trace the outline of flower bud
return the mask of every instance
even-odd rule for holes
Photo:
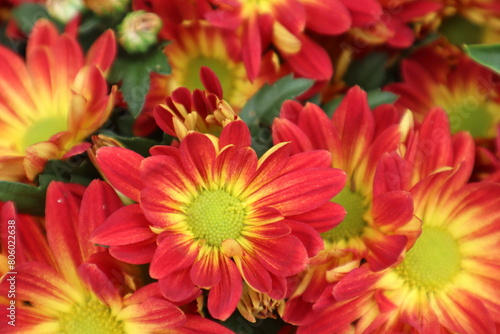
[[[46,6],[47,10],[51,17],[55,18],[61,22],[66,23],[73,19],[75,17],[84,9],[84,5],[82,0],[46,0]]]
[[[141,10],[127,14],[123,21],[122,21],[118,27],[119,43],[130,53],[141,53],[147,51],[147,49],[157,43],[157,37],[162,25],[161,19],[155,14],[146,12]]]

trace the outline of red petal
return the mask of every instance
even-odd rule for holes
[[[102,301],[112,309],[121,307],[122,299],[117,288],[113,284],[110,280],[95,264],[89,263],[84,263],[78,268],[78,272],[82,281],[86,284],[90,291],[91,291]]]
[[[141,264],[150,263],[157,248],[156,240],[157,239],[156,234],[154,237],[138,243],[121,246],[111,246],[109,249],[109,253],[115,258],[127,263],[136,264]]]
[[[78,225],[79,208],[81,199],[72,190],[77,186],[58,182],[52,182],[47,189],[46,214],[46,221],[47,239],[56,261],[60,270],[68,280],[76,280],[78,276],[76,269],[82,262],[82,256],[76,229]],[[84,187],[78,186],[80,192]]]
[[[312,227],[302,223],[290,220],[286,220],[286,224],[292,229],[290,235],[294,236],[300,240],[305,247],[307,251],[310,258],[314,256],[321,250],[324,248],[323,240],[318,232]]]
[[[196,243],[188,237],[181,234],[168,234],[164,233],[153,258],[150,269],[150,275],[154,278],[163,278],[171,275],[175,272],[189,268],[192,266],[198,254],[198,248]],[[190,278],[188,284],[192,284]]]
[[[145,333],[156,333],[165,331],[170,332],[169,329],[175,330],[174,328],[183,326],[185,319],[185,315],[180,309],[170,302],[162,298],[151,297],[139,304],[134,304],[126,306],[117,316],[117,320],[121,320],[124,321],[131,332],[136,332],[139,330]]]
[[[379,273],[370,271],[366,266],[365,266],[354,269],[345,276],[334,286],[333,290],[333,294],[334,298],[338,301],[343,301],[353,299],[360,296],[366,292],[372,290],[374,286],[384,274],[383,272]]]
[[[227,328],[219,324],[214,321],[198,316],[199,315],[186,314],[186,321],[182,329],[190,330],[193,334],[197,333],[210,334],[234,334],[234,332]]]
[[[115,211],[124,205],[114,191],[107,183],[95,179],[88,187],[84,194],[81,205],[78,229],[78,234],[84,259],[88,258],[91,254],[103,249],[94,246],[90,241],[91,235],[97,227],[101,226],[108,217]]]
[[[228,145],[233,145],[238,148],[243,148],[251,146],[251,135],[248,127],[245,122],[241,121],[233,121],[224,127],[221,133],[219,141],[219,148],[221,149]]]
[[[299,126],[286,119],[282,119],[276,118],[273,122],[272,128],[272,132],[273,142],[275,145],[284,142],[292,142],[290,143],[292,154],[296,154],[301,152],[305,152],[313,150],[313,146],[309,138]]]
[[[87,53],[86,58],[86,64],[95,64],[101,71],[106,72],[111,66],[115,58],[116,54],[116,43],[115,36],[113,30],[108,29],[95,41]]]
[[[245,281],[255,290],[264,293],[270,293],[272,286],[272,281],[271,277],[269,273],[261,263],[251,254],[245,253],[241,256],[234,257],[234,261]]]
[[[196,183],[205,188],[208,188],[209,182],[214,179],[212,174],[214,169],[216,155],[214,145],[210,139],[205,135],[198,133],[189,133],[182,141],[180,145],[181,157],[183,163],[184,169],[187,173]]]
[[[398,235],[386,235],[380,232],[377,232],[364,237],[363,240],[369,251],[366,258],[371,270],[378,272],[385,269],[399,261],[401,259],[401,255],[405,250],[407,245],[408,239],[406,236]],[[375,232],[373,229],[372,232]]]
[[[149,227],[150,225],[149,221],[145,218],[139,204],[132,204],[124,207],[114,212],[105,222],[105,223],[96,228],[92,235],[91,241],[100,245],[117,246],[132,244],[144,241],[154,236],[154,234]]]
[[[214,286],[210,291],[208,299],[208,309],[212,317],[221,320],[226,320],[235,310],[241,296],[242,290],[242,279],[240,274],[234,263],[226,257],[222,257],[220,262],[221,278],[220,283]]]
[[[294,275],[304,269],[308,262],[307,251],[302,243],[298,238],[290,236],[286,236],[278,239],[269,239],[247,238],[251,241],[255,255],[267,270],[278,276],[285,277]]]
[[[143,183],[140,177],[140,166],[144,158],[138,154],[128,149],[116,147],[103,147],[98,150],[96,154],[96,158],[100,168],[111,185],[126,196],[139,203],[140,192],[143,187]]]
[[[407,223],[412,219],[414,214],[412,197],[410,193],[403,191],[393,191],[373,197],[373,203],[372,212],[374,224],[380,227],[387,232],[393,231],[401,227]]]
[[[261,57],[262,50],[261,49],[261,41],[259,27],[254,17],[244,23],[243,28],[243,37],[241,50],[242,54],[242,58],[246,69],[249,80],[252,81],[258,76],[259,72]]]
[[[210,252],[197,261],[195,261],[191,268],[190,275],[192,282],[197,286],[204,288],[209,288],[219,283],[221,279],[220,265],[221,259],[224,255],[218,253],[218,251],[210,251]],[[193,252],[196,256],[198,254]]]
[[[199,288],[195,287],[190,278],[190,267],[176,272],[170,275],[159,280],[160,289],[164,297],[173,302],[178,303],[184,305],[193,300],[202,292]]]
[[[317,231],[321,233],[328,231],[332,229],[336,226],[342,222],[346,215],[346,211],[343,206],[333,202],[329,202],[311,211],[307,212],[303,214],[287,216],[287,220],[288,219],[301,222],[306,224],[312,227]]]
[[[205,66],[201,66],[200,71],[200,75],[201,81],[203,85],[207,91],[216,95],[219,99],[223,99],[223,92],[221,84],[216,74],[209,68]]]
[[[431,301],[431,305],[440,322],[451,331],[459,333],[495,333],[495,324],[490,314],[482,302],[476,297],[467,291],[459,289],[454,289],[453,294],[449,293]]]
[[[302,44],[299,52],[294,54],[287,54],[281,53],[294,72],[304,77],[317,80],[330,80],[333,74],[333,67],[329,56],[325,49],[320,46],[304,35],[298,35],[299,38]]]
[[[250,202],[254,202],[254,206],[270,206],[277,209],[285,216],[301,214],[315,209],[324,204],[335,196],[344,186],[346,179],[345,173],[340,170],[331,168],[309,168],[288,173],[276,179],[264,186],[246,199]]]
[[[216,161],[214,177],[223,188],[234,196],[239,196],[244,190],[254,176],[257,168],[257,157],[255,151],[250,148],[244,148],[228,147],[218,155]]]
[[[307,18],[307,28],[312,30],[321,34],[336,35],[346,32],[351,26],[352,21],[350,13],[344,5],[339,0],[315,0],[304,2]],[[335,13],[335,18],[333,21],[331,13]]]

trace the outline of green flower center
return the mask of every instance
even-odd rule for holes
[[[240,232],[244,226],[244,222],[246,213],[243,203],[223,190],[206,190],[200,194],[186,210],[188,224],[196,238],[205,240],[210,245],[215,246],[219,246],[227,239],[235,239],[240,236]]]
[[[225,61],[219,59],[200,56],[189,61],[189,65],[186,69],[186,74],[183,85],[191,90],[198,89],[205,90],[200,78],[200,69],[202,65],[210,68],[215,73],[219,79],[225,96],[230,96],[233,90],[235,78],[233,73]]]
[[[366,224],[366,223],[363,217],[365,211],[365,207],[363,198],[359,193],[353,192],[347,185],[332,201],[341,205],[344,207],[347,213],[343,221],[332,230],[322,233],[322,236],[324,240],[334,243],[343,240],[348,240],[361,235]]]
[[[21,149],[23,153],[28,146],[32,145],[36,143],[46,141],[52,136],[60,132],[67,130],[67,121],[64,117],[60,117],[52,116],[53,117],[48,117],[38,120],[31,125],[26,131],[22,140],[21,145]]]
[[[462,105],[451,106],[445,110],[448,111],[450,119],[450,126],[454,134],[460,131],[469,131],[473,137],[477,138],[480,137],[486,137],[489,135],[489,131],[493,123],[493,117],[488,111],[486,105],[486,101],[479,101],[476,99],[465,99]],[[466,104],[469,100],[470,105]]]
[[[99,300],[93,298],[88,300],[85,304],[77,304],[71,308],[69,312],[63,314],[59,319],[60,328],[59,333],[62,334],[122,334],[125,332],[124,327],[122,322],[117,320],[115,316],[112,315],[109,307],[101,303]]]
[[[461,266],[461,255],[457,244],[449,232],[439,228],[430,226],[424,227],[421,235],[417,240],[413,247],[409,250],[403,262],[396,268],[396,272],[412,287],[421,288],[428,292],[439,290],[453,279],[460,270]]]

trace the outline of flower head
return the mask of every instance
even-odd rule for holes
[[[499,77],[489,69],[476,63],[461,51],[444,41],[439,41],[417,51],[411,58],[404,60],[402,64],[403,82],[388,85],[385,89],[399,95],[396,105],[401,108],[407,108],[413,111],[419,121],[431,110],[435,107],[441,107],[449,114],[452,132],[469,131],[475,138],[494,137],[496,129],[496,125],[500,119],[499,105],[500,101]]]
[[[304,270],[310,257],[316,254],[323,246],[317,230],[331,228],[342,218],[344,212],[333,209],[329,201],[341,188],[345,181],[343,172],[330,167],[330,155],[325,151],[316,151],[290,156],[290,145],[283,143],[274,147],[259,159],[250,147],[250,133],[243,121],[233,121],[223,128],[220,138],[193,132],[184,137],[178,148],[163,146],[154,147],[151,151],[152,157],[143,158],[128,150],[117,148],[102,148],[97,153],[97,159],[103,172],[114,187],[138,203],[119,210],[101,227],[97,229],[93,237],[94,242],[110,246],[110,253],[127,262],[142,263],[151,262],[150,273],[153,278],[157,278],[163,293],[170,300],[178,302],[194,299],[204,289],[210,290],[208,296],[208,309],[212,316],[219,319],[226,319],[235,310],[242,293],[242,279],[252,288],[277,300],[283,299],[286,292],[286,278]],[[116,169],[118,160],[125,163]]]
[[[0,153],[0,180],[22,180],[26,178],[33,180],[43,169],[47,159],[59,159],[83,152],[91,144],[81,143],[84,139],[101,126],[107,119],[114,104],[115,88],[109,95],[107,84],[103,74],[110,66],[114,58],[116,46],[112,31],[105,32],[94,44],[85,57],[75,38],[67,34],[59,35],[54,25],[45,20],[40,20],[36,24],[28,41],[26,63],[16,54],[4,47],[0,47],[0,64],[3,74],[0,80]]]
[[[498,293],[499,279],[498,254],[500,230],[500,218],[498,210],[500,190],[499,184],[486,183],[465,184],[469,174],[463,167],[435,173],[416,184],[411,191],[415,201],[415,213],[422,221],[422,233],[401,262],[390,268],[376,273],[363,266],[352,271],[334,287],[330,298],[317,305],[318,312],[315,319],[301,330],[305,332],[318,331],[336,332],[343,325],[353,323],[357,332],[371,331],[380,332],[412,332],[495,333],[498,323],[499,297]],[[330,315],[342,320],[333,322]]]
[[[111,258],[105,248],[95,246],[88,238],[93,229],[97,226],[111,213],[123,205],[110,186],[101,181],[94,181],[84,193],[81,186],[58,183],[50,183],[47,194],[46,221],[46,238],[39,233],[28,234],[26,229],[34,226],[17,225],[20,239],[19,247],[20,253],[24,255],[16,264],[16,272],[2,276],[0,288],[5,292],[9,285],[9,280],[13,275],[16,282],[16,326],[7,326],[5,333],[183,333],[193,328],[209,333],[229,332],[221,326],[195,315],[186,315],[177,307],[162,297],[157,282],[138,289],[141,285],[137,268]],[[18,218],[11,203],[7,203],[2,212],[2,224]],[[31,258],[26,258],[26,254],[31,254]],[[41,229],[39,225],[35,232]]]

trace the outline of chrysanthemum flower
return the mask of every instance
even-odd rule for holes
[[[240,119],[230,105],[222,99],[223,94],[220,82],[214,72],[208,68],[203,66],[200,71],[200,78],[206,90],[203,91],[196,89],[191,93],[187,88],[181,87],[175,90],[172,95],[166,98],[165,104],[161,104],[155,107],[154,112],[154,116],[157,124],[164,132],[172,136],[182,139],[187,135],[189,131],[194,131],[219,135],[223,127],[232,121]]]
[[[237,30],[239,38],[242,42],[242,49],[243,59],[249,78],[253,80],[257,77],[260,68],[261,54],[272,45],[277,49],[280,55],[296,74],[305,77],[318,80],[329,80],[333,72],[332,66],[328,55],[322,47],[311,40],[305,33],[306,28],[321,34],[336,35],[346,32],[350,28],[352,20],[350,13],[343,1],[335,0],[324,1],[314,0],[297,0],[285,1],[281,0],[265,1],[246,1],[212,0],[211,2],[217,8],[208,12],[204,15],[211,24],[231,30]]]
[[[395,103],[398,107],[411,109],[420,121],[432,108],[437,106],[441,107],[449,114],[452,132],[469,131],[475,138],[482,137],[495,137],[496,125],[500,120],[500,88],[499,84],[500,78],[490,70],[476,63],[461,51],[445,42],[441,41],[419,50],[411,57],[402,61],[402,73],[404,82],[391,84],[384,89],[393,92],[401,96]]]
[[[171,42],[164,49],[166,55],[172,68],[172,73],[168,75],[155,75],[151,77],[150,89],[142,112],[136,123],[135,128],[136,133],[147,133],[155,126],[152,114],[154,107],[165,102],[165,97],[173,95],[176,89],[181,88],[193,91],[197,89],[204,90],[204,85],[199,74],[202,66],[210,68],[220,80],[221,89],[224,93],[224,98],[237,113],[252,96],[267,82],[274,82],[279,76],[278,72],[280,68],[271,51],[263,57],[261,74],[251,82],[248,78],[241,56],[241,45],[234,32],[212,26],[203,21],[179,24],[171,32]]]
[[[192,300],[201,293],[201,289],[210,290],[208,296],[208,311],[216,319],[227,319],[235,310],[242,293],[242,279],[252,288],[277,300],[282,299],[286,292],[286,278],[303,270],[309,261],[323,246],[318,230],[328,230],[340,221],[344,212],[328,201],[339,192],[345,181],[344,172],[330,167],[330,154],[325,151],[316,151],[290,156],[290,145],[283,143],[274,147],[259,159],[251,148],[249,130],[242,121],[234,121],[225,126],[219,138],[199,133],[189,133],[181,142],[179,148],[160,146],[151,149],[152,157],[144,158],[129,150],[117,148],[102,148],[97,153],[97,160],[106,177],[115,188],[138,203],[119,210],[97,229],[92,239],[96,243],[110,246],[110,253],[126,262],[137,263],[151,262],[150,275],[158,280],[165,298],[176,302]]]
[[[366,93],[358,87],[353,87],[348,93],[330,120],[320,108],[313,104],[307,104],[303,109],[298,103],[290,101],[283,105],[280,116],[273,124],[273,139],[275,143],[286,141],[292,141],[292,153],[305,152],[315,149],[328,149],[332,155],[332,166],[344,170],[349,177],[345,188],[333,201],[346,208],[347,214],[343,222],[331,231],[321,231],[328,248],[355,250],[359,256],[365,258],[372,268],[382,269],[394,263],[404,249],[408,239],[414,239],[418,231],[418,223],[413,220],[413,210],[411,198],[407,192],[400,189],[387,192],[377,190],[377,184],[383,183],[387,176],[383,173],[376,174],[378,162],[385,153],[398,149],[401,138],[400,129],[400,116],[392,107],[384,106],[372,112],[368,105]]]
[[[3,326],[3,333],[135,333],[230,333],[230,331],[215,323],[194,315],[186,315],[177,307],[163,298],[156,283],[145,286],[136,291],[139,281],[133,267],[122,263],[110,257],[106,250],[91,243],[89,237],[93,230],[97,226],[111,213],[123,205],[110,186],[101,181],[94,181],[81,198],[84,187],[59,183],[50,183],[47,194],[46,219],[46,229],[47,239],[41,238],[32,239],[21,238],[18,248],[21,253],[34,252],[44,253],[45,259],[40,255],[35,259],[25,260],[19,259],[14,272],[3,276],[0,286],[3,292],[9,289],[9,278],[14,277],[16,288],[15,295],[16,315],[15,326]],[[10,220],[18,220],[13,206],[9,204],[2,212],[2,224],[6,224]],[[19,237],[28,236],[27,227],[20,224],[16,226]],[[6,226],[2,226],[2,231],[6,231]]]
[[[55,26],[44,19],[36,23],[28,41],[26,63],[17,55],[5,47],[0,47],[0,66],[2,74],[0,81],[0,180],[21,180],[25,178],[32,180],[42,171],[47,159],[59,159],[83,152],[90,144],[81,142],[104,123],[108,117],[114,104],[114,88],[110,95],[103,74],[110,66],[114,58],[116,46],[112,31],[105,32],[94,44],[85,57],[75,37],[65,34],[59,35]]]
[[[316,321],[303,328],[304,333],[317,332],[335,332],[344,325],[352,323],[356,332],[372,332],[395,333],[409,332],[430,333],[496,333],[500,311],[499,279],[500,243],[500,213],[497,209],[500,204],[500,185],[486,182],[465,184],[469,174],[466,169],[458,167],[454,169],[436,173],[419,182],[411,191],[415,201],[415,213],[422,221],[422,233],[412,248],[408,250],[403,261],[396,266],[376,273],[370,270],[364,265],[350,273],[334,287],[330,300],[317,305],[318,311]]]

